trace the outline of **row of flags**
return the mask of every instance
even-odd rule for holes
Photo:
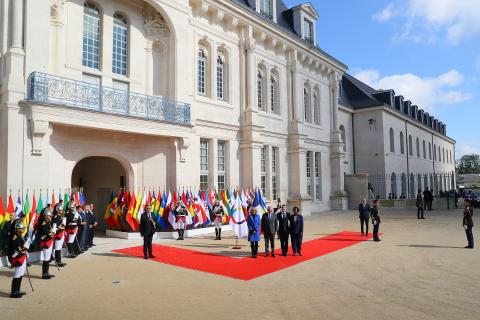
[[[182,192],[172,191],[155,192],[147,191],[138,193],[123,191],[112,193],[110,201],[105,210],[104,216],[108,229],[129,232],[138,232],[141,218],[147,204],[151,204],[153,216],[162,232],[177,228],[176,220],[172,209],[174,203],[183,204],[188,212],[186,225],[190,228],[209,226],[212,222],[214,206],[217,202],[222,206],[225,213],[223,223],[230,224],[239,238],[245,237],[248,232],[246,225],[246,220],[248,216],[248,210],[251,206],[255,207],[260,215],[267,211],[265,202],[259,188],[253,189],[237,189],[217,191],[212,189],[205,191],[192,192],[187,190]]]
[[[78,205],[86,205],[86,199],[82,191],[76,191],[78,192],[66,193],[59,193],[57,198],[53,191],[50,196],[48,193],[44,196],[40,193],[38,199],[36,194],[34,191],[31,198],[27,192],[24,201],[19,194],[15,202],[11,194],[9,195],[7,205],[5,208],[2,197],[0,195],[0,250],[4,251],[4,237],[3,233],[5,231],[3,227],[6,222],[10,221],[14,212],[18,218],[22,214],[22,222],[26,229],[24,236],[28,236],[31,240],[34,231],[36,230],[38,219],[42,210],[49,205],[54,206],[63,200],[65,210],[69,201],[72,200]]]

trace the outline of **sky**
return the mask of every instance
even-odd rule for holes
[[[480,21],[480,0],[311,0],[320,17],[317,23],[317,43],[322,49],[347,65],[349,73],[376,89],[393,89],[397,95],[401,95],[447,124],[447,135],[456,141],[456,158],[459,159],[463,154],[480,153]],[[284,0],[289,7],[306,2],[295,0]]]

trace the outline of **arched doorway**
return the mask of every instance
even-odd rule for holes
[[[104,211],[110,199],[113,190],[117,191],[121,188],[128,186],[127,181],[127,175],[125,170],[121,163],[113,158],[98,156],[91,156],[80,160],[75,166],[72,172],[71,183],[72,187],[82,187],[88,203],[93,203],[95,207],[94,211],[96,215],[99,229],[106,229],[104,217]]]

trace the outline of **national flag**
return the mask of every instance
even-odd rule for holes
[[[171,225],[175,230],[178,229],[178,226],[176,222],[175,216],[171,207],[173,203],[178,203],[177,194],[176,196],[176,191],[173,192],[173,197],[170,192],[169,190],[169,195],[167,199],[167,208],[169,212],[168,215],[168,220]]]
[[[67,209],[68,202],[70,201],[70,198],[68,193],[66,192],[64,196],[64,211],[68,210]],[[111,198],[112,201],[113,197],[113,195]]]
[[[53,208],[57,202],[56,203],[55,194],[53,190],[52,193],[52,195],[51,204]]]
[[[198,194],[200,204],[202,209],[202,216],[204,224],[206,222],[210,223],[210,219],[209,208],[205,200],[206,200],[206,196],[204,191],[199,191],[199,196]]]
[[[2,198],[0,195],[0,232],[1,232],[3,225],[3,224],[5,217],[5,212]]]
[[[15,212],[12,195],[10,194],[9,196],[8,203],[5,214],[4,222],[10,221],[11,219],[11,215]]]
[[[248,227],[247,225],[245,216],[242,209],[242,201],[240,197],[241,196],[237,196],[235,200],[235,202],[232,207],[232,215],[230,220],[230,224],[232,228],[232,229],[236,234],[239,239],[247,236],[248,234]]]
[[[112,192],[110,201],[105,210],[104,218],[107,225],[108,229],[112,230],[115,229],[116,225],[114,221],[114,216],[113,218],[112,211],[114,205],[115,207],[116,199],[116,198],[113,192]]]
[[[30,221],[28,231],[28,238],[31,239],[32,239],[32,235],[34,230],[36,229],[36,225],[38,221],[38,216],[36,212],[37,208],[37,202],[36,197],[34,192],[33,197],[31,211]]]
[[[22,212],[22,204],[20,196],[19,197],[18,195],[17,200],[15,207],[15,212],[17,217],[20,217],[20,215]]]
[[[79,201],[80,205],[85,206],[86,202],[86,199],[83,193],[83,192],[80,191],[79,194]]]
[[[164,214],[165,214],[165,210],[167,202],[167,198],[165,192],[165,190],[162,194],[161,196],[159,192],[159,198],[161,199],[159,209],[157,220],[158,225],[159,223],[160,230],[164,230],[167,226],[166,221]]]
[[[133,191],[132,193],[128,193],[128,206],[126,211],[126,215],[125,219],[127,223],[131,230],[131,231],[135,232],[137,228],[138,224],[136,220],[133,217],[133,212],[136,204],[136,200]]]
[[[25,197],[25,200],[23,210],[24,218],[23,216],[22,222],[25,227],[24,237],[28,231],[30,220],[30,212],[31,210],[29,198],[27,193]]]
[[[133,216],[137,222],[138,223],[140,223],[140,216],[138,214],[143,198],[142,196],[142,192],[140,191],[138,194],[137,199],[136,197],[136,202],[133,214]]]
[[[140,205],[137,216],[139,221],[140,221],[142,215],[145,211],[145,206],[147,202],[149,195],[146,193],[144,193],[141,204]]]

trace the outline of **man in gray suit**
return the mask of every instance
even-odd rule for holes
[[[270,244],[272,253],[271,257],[275,257],[275,248],[274,241],[275,235],[278,229],[277,215],[273,211],[272,207],[269,205],[267,208],[267,213],[263,214],[261,222],[262,230],[264,234],[265,242],[265,256],[268,257],[269,255],[269,242]]]

